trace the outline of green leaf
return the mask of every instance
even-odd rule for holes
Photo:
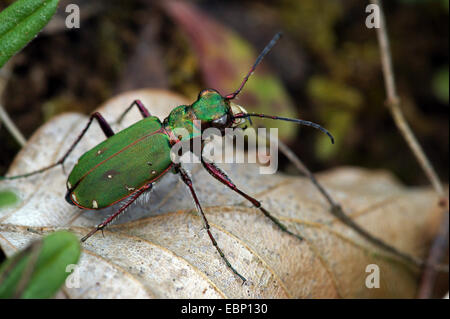
[[[436,97],[438,97],[442,102],[447,103],[449,102],[449,69],[447,65],[446,67],[442,67],[434,76],[432,82],[433,91]]]
[[[307,91],[310,98],[320,105],[319,112],[321,121],[334,136],[336,141],[336,145],[330,144],[327,136],[317,135],[318,142],[315,146],[317,156],[324,161],[336,155],[342,150],[343,142],[353,127],[353,122],[357,115],[364,101],[363,95],[357,89],[330,78],[322,76],[312,76],[308,83]]]
[[[10,190],[0,190],[0,209],[4,207],[13,205],[19,201],[18,197],[15,192],[14,192]]]
[[[50,298],[57,292],[70,274],[65,268],[69,265],[77,263],[81,252],[79,241],[75,235],[66,231],[60,231],[51,234],[45,237],[41,240],[33,243],[24,250],[18,253],[3,263],[0,268],[0,298]]]
[[[38,34],[38,33],[49,21],[56,11],[59,0],[18,0],[4,10],[0,14],[0,67],[2,67],[13,55],[19,51]]]

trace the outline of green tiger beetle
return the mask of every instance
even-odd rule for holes
[[[193,186],[192,180],[180,163],[173,163],[170,155],[172,146],[186,139],[202,138],[201,134],[197,136],[192,135],[185,137],[175,135],[174,130],[182,128],[192,132],[193,120],[201,121],[203,128],[216,127],[224,137],[225,128],[236,129],[252,117],[288,121],[316,128],[327,134],[334,144],[333,136],[319,125],[309,121],[255,113],[247,113],[243,107],[234,103],[233,99],[240,93],[250,76],[264,57],[282,36],[278,32],[260,54],[236,91],[224,96],[212,89],[206,89],[200,92],[196,101],[190,105],[182,105],[177,107],[161,122],[159,118],[152,116],[140,100],[136,100],[122,113],[117,122],[120,123],[124,117],[135,105],[139,109],[143,119],[116,134],[101,114],[97,112],[93,113],[85,127],[64,155],[54,164],[26,174],[1,178],[9,180],[26,177],[46,171],[63,163],[83,137],[95,118],[106,137],[104,141],[82,155],[70,173],[67,182],[67,192],[65,198],[68,203],[89,210],[97,210],[110,206],[128,198],[129,200],[110,216],[80,240],[84,242],[96,232],[102,230],[124,211],[144,193],[150,190],[158,179],[170,170],[179,175],[188,188],[211,241],[225,263],[243,282],[247,281],[230,263],[218,245],[210,230],[209,224]],[[264,208],[259,201],[238,188],[226,174],[212,162],[206,161],[201,155],[201,163],[210,175],[250,202],[283,231],[302,240],[301,236],[293,233],[275,217]]]

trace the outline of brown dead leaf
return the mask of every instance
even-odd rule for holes
[[[196,163],[188,167],[216,239],[235,268],[249,280],[245,285],[229,271],[211,244],[194,209],[189,193],[176,176],[170,173],[160,180],[150,196],[129,209],[114,226],[107,228],[104,235],[98,233],[87,241],[79,265],[79,288],[64,287],[63,291],[67,298],[335,298],[414,297],[417,285],[418,272],[376,248],[330,215],[327,204],[307,179],[279,174],[259,175],[257,164],[220,164],[238,186],[261,200],[265,206],[294,232],[306,238],[303,242],[282,232],[257,210],[214,179]],[[385,171],[369,171],[357,168],[340,168],[319,175],[321,182],[358,223],[383,240],[408,253],[423,258],[434,233],[438,211],[434,208],[437,196],[429,189],[405,188]],[[21,201],[17,207],[0,210],[0,245],[8,256],[45,234],[64,227],[81,237],[112,212],[114,208],[97,211],[83,211],[65,203],[66,177],[58,167],[40,175],[25,179],[0,182],[0,188],[14,188],[19,194]],[[56,160],[64,153],[86,123],[87,115],[66,114],[57,117],[39,129],[11,165],[9,175],[32,171]],[[117,96],[106,102],[99,110],[111,122],[136,98],[140,98],[153,114],[163,119],[174,106],[189,102],[170,92],[158,90],[138,90]],[[96,124],[69,158],[65,168],[69,171],[79,156],[104,138]],[[380,267],[380,289],[366,288],[366,266],[374,263]],[[133,110],[126,118],[123,128],[140,119],[139,112]]]

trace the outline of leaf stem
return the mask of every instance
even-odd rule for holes
[[[3,122],[6,128],[20,145],[22,147],[26,144],[26,140],[19,130],[18,129],[14,124],[7,113],[4,109],[2,105],[0,103],[0,122]]]
[[[394,247],[386,243],[380,239],[372,235],[352,220],[345,212],[339,203],[337,203],[323,186],[318,181],[314,175],[300,159],[297,155],[295,155],[289,147],[280,140],[277,141],[279,149],[295,166],[299,171],[309,178],[314,185],[328,202],[330,206],[330,211],[333,216],[352,229],[368,241],[409,263],[411,263],[419,267],[424,265],[424,261],[408,254],[400,251]],[[262,129],[259,133],[264,139],[266,136]],[[441,264],[434,267],[441,270],[446,267],[441,267]],[[269,138],[272,142],[273,138],[269,135]]]
[[[441,223],[439,231],[432,244],[425,266],[426,266],[422,274],[422,277],[417,296],[420,299],[427,299],[432,298],[436,281],[437,276],[437,272],[434,266],[441,263],[444,259],[448,250],[449,244],[449,213],[447,210],[444,214],[444,218]]]
[[[20,145],[22,148],[26,143],[26,139],[10,118],[0,101],[0,122],[1,123],[3,122],[6,128]],[[3,92],[6,86],[6,83],[8,79],[10,74],[11,62],[8,62],[4,67],[0,69],[0,100],[3,94]]]

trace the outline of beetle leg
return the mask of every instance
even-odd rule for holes
[[[206,162],[202,156],[201,161],[206,170],[216,179],[252,203],[256,207],[266,216],[279,228],[283,231],[299,239],[300,240],[304,240],[301,236],[296,234],[292,232],[274,216],[261,205],[261,202],[247,194],[239,189],[223,171],[213,163]]]
[[[192,181],[187,172],[179,165],[175,167],[175,168],[180,175],[182,180],[188,187],[191,193],[191,195],[195,203],[196,208],[198,212],[201,216],[203,220],[204,226],[209,236],[212,243],[218,252],[221,257],[229,268],[244,282],[247,280],[235,270],[222,251],[218,245],[210,230],[210,226],[207,220],[199,201],[193,186]]]
[[[91,115],[88,123],[75,141],[71,146],[64,156],[57,162],[57,164],[61,164],[64,171],[64,161],[73,150],[82,138],[89,128],[94,118],[95,119],[96,119],[100,126],[100,127],[107,138],[111,137],[115,134],[111,127],[105,119],[99,112],[96,112]]]
[[[129,201],[119,208],[119,210],[105,220],[100,224],[98,225],[91,231],[81,239],[81,242],[84,242],[90,237],[98,231],[101,230],[103,234],[103,229],[122,213],[139,197],[146,191],[151,189],[153,184],[151,183],[150,183],[141,188],[133,195]]]
[[[118,124],[120,124],[125,116],[131,109],[132,107],[136,105],[138,108],[143,118],[145,118],[151,116],[151,114],[148,110],[140,100],[134,100],[131,104],[119,117],[116,122]]]
[[[0,181],[2,179],[10,180],[14,179],[28,177],[40,173],[44,172],[58,165],[62,165],[64,172],[64,162],[85,134],[89,128],[93,120],[96,119],[106,137],[108,138],[115,134],[114,132],[109,124],[99,112],[94,112],[96,113],[91,114],[90,118],[87,124],[77,138],[73,143],[65,154],[56,162],[48,166],[32,172],[26,174],[13,176],[9,177],[0,177]]]

